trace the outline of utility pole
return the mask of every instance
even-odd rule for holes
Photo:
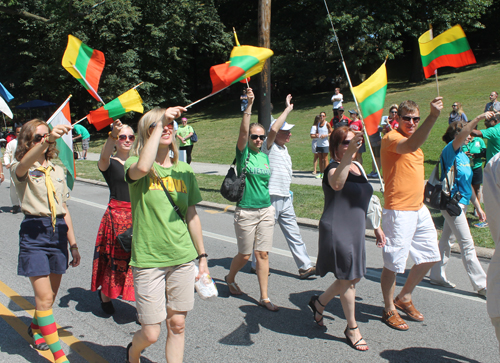
[[[270,107],[271,99],[271,80],[270,59],[267,59],[261,73],[259,75],[260,85],[258,97],[259,110],[258,121],[265,127],[266,133],[269,128],[271,120],[271,111]],[[259,29],[258,38],[258,46],[261,47],[270,48],[270,37],[271,15],[271,0],[259,0],[259,6],[258,15],[259,19],[258,24]]]

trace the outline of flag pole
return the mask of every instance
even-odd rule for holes
[[[56,115],[65,107],[67,103],[70,99],[72,97],[71,93],[68,97],[61,105],[53,114],[46,123],[49,124],[50,124]]]
[[[438,73],[437,68],[434,72],[435,76],[437,91],[437,95],[439,98],[439,88],[438,77]],[[430,36],[430,40],[434,39],[433,38],[433,31],[432,24],[429,24],[430,31],[429,29]]]
[[[381,192],[384,193],[385,189],[384,183],[382,179],[380,171],[375,158],[369,138],[369,136],[366,131],[366,129],[362,115],[360,111],[360,108],[356,97],[352,91],[353,86],[347,69],[343,55],[333,23],[328,6],[325,0],[324,2],[328,15],[331,26],[334,34],[335,40],[338,46],[339,52],[341,56],[343,66],[349,85],[352,94],[355,102],[356,108],[362,122],[365,136],[365,141],[368,144],[371,156],[376,169],[377,173],[381,186]]]
[[[230,86],[228,86],[214,93],[212,93],[192,103],[184,107],[187,108],[188,108],[204,100],[209,98],[214,95],[220,92],[228,87]]]
[[[133,87],[132,89],[135,89],[142,85],[144,82],[140,82],[140,83]]]
[[[81,122],[83,121],[88,117],[86,116],[84,117],[73,124],[73,126],[80,123]]]

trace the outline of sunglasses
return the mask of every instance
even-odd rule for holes
[[[390,111],[390,113],[397,113],[397,111],[393,110],[394,111]]]
[[[48,133],[42,135],[38,134],[35,134],[34,138],[34,142],[37,143],[41,142],[42,140],[43,139],[49,135]]]
[[[135,135],[119,135],[118,138],[120,141],[126,141],[127,139],[131,141],[131,142],[135,141]]]
[[[341,144],[345,145],[349,145],[352,139],[347,140],[347,139],[341,142],[343,143]]]
[[[420,117],[415,117],[405,116],[400,117],[405,121],[408,122],[413,121],[414,123],[418,123],[420,121]]]
[[[452,107],[458,107],[458,105],[457,104],[453,104]]]
[[[262,141],[265,140],[266,136],[264,135],[251,134],[250,137],[253,140],[257,140],[258,138]]]
[[[173,130],[174,127],[173,122],[167,125],[167,127],[171,130]],[[155,127],[156,127],[156,124],[158,123],[154,122],[150,125],[149,130],[150,128],[150,130]]]

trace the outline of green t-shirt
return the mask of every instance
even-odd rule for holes
[[[240,151],[236,145],[237,172],[240,176],[245,165],[245,160],[250,152],[250,157],[247,166],[245,189],[242,199],[237,205],[242,208],[265,208],[271,206],[270,196],[268,186],[270,178],[271,172],[268,155],[262,152],[256,152],[251,150],[247,145],[243,151]]]
[[[130,197],[132,210],[133,228],[133,238],[130,265],[141,268],[176,266],[191,261],[197,257],[197,253],[186,225],[176,213],[164,192],[161,185],[153,180],[148,175],[135,181],[128,178],[128,170],[132,164],[138,162],[138,156],[128,157],[125,166],[125,179],[129,184]],[[186,216],[187,208],[196,204],[202,200],[198,185],[193,170],[187,163],[179,162],[168,169],[154,163],[154,167],[167,189],[170,193],[174,202],[179,208],[183,216]]]
[[[193,128],[189,125],[186,125],[184,128],[182,125],[178,127],[177,134],[182,137],[184,138],[188,136],[189,134],[194,132]],[[186,143],[182,143],[182,142],[183,141],[179,140],[180,144],[181,147],[186,146],[190,146],[192,143],[191,138],[190,138],[186,140]]]
[[[85,139],[90,138],[90,134],[86,128],[82,126],[77,124],[78,125],[74,125],[74,129],[73,129],[76,134],[82,136],[82,140]]]
[[[477,154],[481,153],[482,150],[486,148],[484,141],[479,137],[474,137],[468,144],[464,145],[463,145],[462,149],[464,152],[468,152],[472,154]],[[472,169],[476,169],[482,166],[483,161],[481,157],[475,157],[471,159],[471,167]]]
[[[489,128],[485,130],[481,130],[483,138],[487,139],[488,141],[486,149],[486,163],[495,155],[500,151],[500,123],[495,126]]]

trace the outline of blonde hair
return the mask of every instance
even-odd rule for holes
[[[119,133],[119,136],[126,128],[127,130],[127,128],[131,130],[134,135],[135,135],[135,133],[133,129],[130,125],[124,124],[122,124],[122,127]],[[113,154],[116,154],[117,150],[116,143],[115,146],[113,148]]]
[[[149,132],[150,126],[154,123],[162,123],[167,121],[165,117],[165,113],[166,109],[157,107],[143,115],[139,121],[138,126],[136,139],[133,146],[132,151],[132,155],[139,156],[146,143],[150,136]],[[173,152],[174,157],[170,159],[173,164],[177,164],[179,156],[178,148],[175,142],[175,132],[176,131],[172,130],[172,142],[169,146],[169,150]],[[151,171],[154,176],[154,171],[153,166]]]

